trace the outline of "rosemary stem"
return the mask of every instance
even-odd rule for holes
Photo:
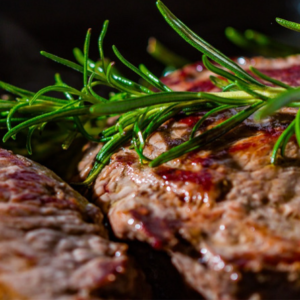
[[[8,132],[4,135],[3,140],[3,142],[5,142],[11,137],[17,133],[24,128],[27,128],[33,125],[40,124],[46,122],[51,121],[70,116],[78,116],[82,115],[89,114],[89,107],[85,107],[81,108],[72,108],[57,112],[51,112],[28,120],[14,127]]]
[[[253,96],[252,96],[247,93],[243,91],[228,91],[230,92],[225,92],[219,93],[221,92],[216,92],[208,93],[222,98],[241,99],[247,100],[248,99],[253,99]],[[253,91],[267,97],[272,97],[276,96],[282,92],[286,91],[285,90],[284,88],[279,88],[267,87],[269,88],[259,89],[254,89]]]

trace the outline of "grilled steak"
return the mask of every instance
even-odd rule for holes
[[[0,256],[0,299],[35,299],[39,300],[56,299],[104,299],[145,297],[149,296],[147,287],[143,281],[143,277],[136,271],[127,255],[127,246],[123,244],[113,243],[106,239],[107,234],[102,223],[102,214],[97,208],[63,182],[53,173],[47,169],[23,157],[15,155],[8,151],[0,149]]]
[[[286,159],[279,160],[276,166],[270,165],[270,156],[272,148],[278,137],[294,117],[294,111],[286,109],[259,123],[254,122],[251,118],[221,138],[200,151],[195,151],[155,168],[140,164],[138,157],[134,150],[125,148],[114,154],[109,165],[101,172],[93,186],[93,200],[107,214],[114,232],[121,239],[134,239],[146,242],[156,249],[164,249],[171,255],[173,263],[192,287],[208,299],[300,299],[300,151],[294,138],[287,144]],[[146,156],[153,158],[167,150],[187,140],[194,124],[201,118],[201,114],[189,116],[181,115],[165,123],[150,138],[144,152]],[[250,63],[266,74],[292,85],[300,85],[300,56],[296,56],[285,59],[267,59],[259,58],[238,60],[246,70]],[[174,90],[208,91],[214,89],[208,79],[209,73],[201,63],[184,68],[163,79]],[[101,145],[90,145],[86,150],[86,155],[79,166],[81,177],[85,178]],[[198,132],[203,132],[231,116],[235,111],[231,110],[205,120]]]

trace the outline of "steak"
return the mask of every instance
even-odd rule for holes
[[[75,191],[49,170],[21,156],[15,155],[6,150],[0,149],[0,269],[0,299],[31,299],[42,300],[59,299],[64,300],[87,299],[145,298],[149,297],[149,289],[143,280],[143,276],[134,267],[133,263],[127,254],[127,245],[108,241],[106,230],[102,224],[103,217],[100,210]]]
[[[218,140],[198,151],[194,151],[155,168],[140,164],[137,153],[128,147],[123,148],[113,155],[110,162],[99,175],[92,187],[93,202],[100,207],[108,217],[115,235],[122,239],[137,240],[148,243],[155,249],[163,249],[169,253],[175,266],[182,274],[186,282],[207,299],[300,299],[300,151],[294,136],[288,143],[284,159],[279,158],[276,166],[270,164],[270,154],[277,139],[294,117],[295,111],[291,109],[283,109],[275,115],[258,123],[250,118]],[[144,154],[150,158],[154,158],[165,151],[187,140],[194,124],[200,119],[203,114],[187,115],[182,114],[166,122],[149,138]],[[250,64],[266,74],[294,86],[300,85],[300,56],[293,56],[284,59],[240,58],[236,60],[247,70]],[[187,66],[163,79],[164,83],[176,90],[205,91],[217,90],[209,81],[210,72],[204,69],[201,62],[193,65]],[[80,174],[82,179],[86,178],[96,155],[102,145],[89,144],[85,149],[85,156],[79,165]],[[236,111],[230,110],[207,119],[199,129],[199,133],[208,129],[225,120]]]

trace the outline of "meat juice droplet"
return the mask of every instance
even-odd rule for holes
[[[238,64],[243,65],[247,64],[246,63],[246,61],[244,57],[239,57],[237,60]]]
[[[230,277],[232,281],[234,281],[238,280],[239,277],[237,273],[232,273]]]
[[[204,68],[203,67],[201,64],[198,64],[196,67],[197,72],[202,72]]]
[[[133,225],[134,221],[134,219],[132,218],[130,218],[127,223],[130,225]]]

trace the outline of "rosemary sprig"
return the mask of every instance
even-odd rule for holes
[[[67,60],[46,52],[40,52],[46,57],[82,73],[83,79],[83,86],[81,90],[76,89],[68,85],[56,73],[55,84],[47,87],[35,93],[0,82],[0,86],[18,97],[14,100],[8,101],[0,101],[0,124],[7,125],[8,132],[3,137],[4,143],[21,131],[28,130],[27,141],[28,152],[32,154],[31,138],[34,131],[39,129],[43,135],[46,124],[53,122],[58,125],[59,132],[63,131],[65,137],[62,147],[67,150],[77,135],[82,135],[87,139],[96,142],[103,142],[104,145],[98,154],[94,165],[89,175],[83,184],[90,185],[117,150],[122,146],[131,144],[136,151],[142,163],[154,167],[194,150],[204,147],[222,136],[240,124],[257,110],[260,118],[267,116],[283,106],[300,107],[298,100],[300,96],[299,88],[295,89],[277,80],[271,78],[251,67],[252,72],[261,79],[280,87],[271,87],[264,85],[254,78],[226,56],[197,35],[170,12],[166,6],[159,0],[157,4],[159,10],[170,26],[189,43],[203,53],[203,62],[207,69],[213,72],[218,76],[211,76],[212,83],[224,90],[220,93],[194,92],[177,92],[173,91],[143,65],[136,67],[123,57],[117,48],[113,45],[113,50],[118,60],[142,78],[146,85],[140,84],[122,76],[115,67],[115,62],[107,60],[104,56],[103,44],[109,23],[105,20],[98,42],[100,61],[94,61],[89,58],[89,51],[91,32],[89,28],[85,39],[83,51],[74,48],[74,54],[78,63]],[[162,124],[180,113],[191,114],[198,112],[206,112],[193,128],[189,140],[151,160],[144,155],[143,151],[149,137]],[[296,118],[277,141],[272,156],[272,164],[276,161],[277,154],[280,148],[282,154],[291,135],[295,132],[300,145],[300,112]],[[214,127],[197,135],[200,126],[209,116],[234,108],[238,108],[236,114]],[[95,87],[103,85],[112,88],[113,93],[110,97],[106,98],[97,94]],[[119,116],[116,124],[105,129],[99,124],[112,116]],[[63,93],[64,98],[55,98],[44,94],[54,91]]]

